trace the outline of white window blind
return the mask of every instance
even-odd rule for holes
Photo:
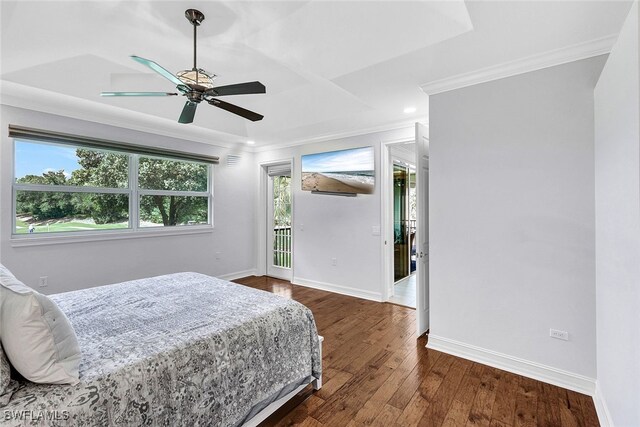
[[[267,174],[272,177],[275,176],[291,176],[291,167],[289,163],[284,164],[272,165],[271,165],[267,167]]]
[[[16,139],[29,140],[35,140],[41,142],[48,142],[99,149],[152,156],[169,157],[174,159],[201,162],[205,162],[211,164],[218,164],[220,159],[216,156],[211,156],[191,153],[175,150],[120,142],[61,133],[19,126],[10,124],[9,127],[9,137]]]

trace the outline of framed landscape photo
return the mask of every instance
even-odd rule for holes
[[[303,155],[301,159],[302,167],[302,190],[324,193],[371,194],[375,191],[375,163],[374,148],[370,146],[357,148],[311,154]]]

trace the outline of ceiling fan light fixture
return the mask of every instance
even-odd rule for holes
[[[209,89],[214,87],[214,81],[217,76],[213,73],[209,73],[202,69],[196,70],[185,70],[177,72],[176,75],[180,81],[187,85],[198,85]]]

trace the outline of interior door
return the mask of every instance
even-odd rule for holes
[[[267,206],[267,254],[266,258],[267,264],[267,275],[285,280],[291,281],[293,276],[292,265],[293,260],[292,241],[292,206],[291,183],[291,171],[290,164],[270,166],[267,170],[268,177]]]
[[[429,329],[429,152],[428,129],[420,123],[416,123],[416,190],[418,195],[417,200],[417,225],[416,244],[417,260],[416,295],[417,330],[419,336],[423,334]]]

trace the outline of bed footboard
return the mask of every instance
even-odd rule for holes
[[[312,386],[314,390],[320,390],[322,387],[322,376],[318,379],[316,379],[312,381]],[[324,337],[319,335],[319,346],[320,360],[322,360],[322,349],[324,338]]]

